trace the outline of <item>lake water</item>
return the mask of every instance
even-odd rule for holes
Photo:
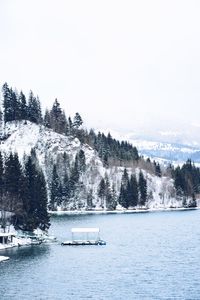
[[[52,226],[50,232],[58,237],[59,241],[70,239],[70,227],[101,227],[101,237],[107,241],[107,246],[62,246],[58,243],[12,249],[0,252],[0,255],[11,256],[9,261],[0,263],[0,300],[18,299],[106,299],[200,299],[200,210],[125,214],[57,216],[51,218]]]

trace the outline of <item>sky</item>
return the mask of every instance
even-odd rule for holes
[[[72,116],[78,111],[81,115],[87,127],[99,128],[103,129],[108,128],[123,132],[142,132],[156,136],[159,131],[165,136],[173,136],[175,132],[187,130],[199,130],[200,122],[200,1],[186,0],[143,0],[131,1],[103,0],[99,1],[77,0],[70,1],[66,0],[0,0],[0,83],[8,82],[9,85],[28,94],[30,89],[39,96],[44,108],[51,107],[56,97],[68,115]]]

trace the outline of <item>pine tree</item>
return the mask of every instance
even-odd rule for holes
[[[127,188],[128,182],[129,182],[129,178],[128,173],[126,168],[125,167],[122,177],[122,183],[125,188]]]
[[[32,122],[37,123],[35,124],[40,124],[42,121],[41,107],[39,98],[38,97],[36,98],[33,93],[34,92],[30,91],[28,103],[28,119]]]
[[[114,187],[114,185],[112,189],[111,188],[110,183],[107,173],[105,176],[105,199],[106,209],[111,210],[115,209],[116,207],[116,203]]]
[[[25,204],[26,210],[25,223],[23,224],[24,230],[28,231],[32,231],[38,227],[37,216],[37,192],[36,190],[37,186],[36,182],[37,178],[37,174],[36,169],[31,156],[29,156],[25,164],[25,176],[27,183],[27,188],[26,199],[23,199],[27,202]]]
[[[78,184],[80,175],[79,166],[79,164],[78,155],[76,155],[74,164],[71,170],[70,178],[69,182],[70,192],[70,196],[73,196]]]
[[[129,197],[128,193],[129,189],[129,177],[127,171],[127,169],[125,168],[123,173],[121,183],[120,192],[118,200],[119,204],[125,208],[128,208],[129,206]]]
[[[78,154],[79,168],[80,172],[85,172],[86,168],[85,154],[83,150],[81,149]]]
[[[54,165],[53,168],[52,178],[51,185],[51,195],[49,207],[50,210],[56,210],[56,208],[60,201],[60,183],[57,171],[56,165]]]
[[[131,175],[130,182],[130,187],[129,194],[130,196],[129,205],[133,207],[137,206],[138,202],[138,197],[139,199],[138,192],[138,185],[137,180],[135,175]]]
[[[104,205],[106,194],[106,186],[104,178],[102,178],[99,184],[98,191],[98,196],[101,200],[101,206],[104,207]]]
[[[66,135],[68,131],[68,125],[65,113],[63,110],[60,116],[58,128],[59,127],[58,131],[59,129],[59,133],[64,134]]]
[[[62,199],[65,203],[66,204],[69,200],[70,196],[70,192],[69,179],[67,172],[65,172],[63,181],[62,190]]]
[[[68,134],[71,135],[73,134],[73,124],[70,116],[68,119]]]
[[[49,221],[49,217],[47,211],[47,193],[45,180],[41,169],[38,168],[34,162],[32,156],[29,156],[25,164],[25,172],[22,185],[25,188],[23,192],[21,191],[22,195],[24,210],[23,222],[21,226],[22,230],[32,231],[37,228],[44,230],[48,229],[50,225]]]
[[[38,222],[39,224],[37,225],[39,229],[43,230],[43,231],[47,230],[50,226],[50,219],[47,210],[48,199],[47,194],[46,184],[43,172],[41,171],[43,170],[39,170],[37,171],[36,186],[36,190],[37,194],[36,197],[38,205],[37,208],[37,216]]]
[[[3,98],[4,115],[4,121],[5,123],[13,120],[13,116],[12,103],[12,91],[9,87],[7,83],[4,83],[3,88],[2,86]]]
[[[7,200],[8,206],[10,211],[14,211],[16,206],[19,199],[19,191],[21,171],[21,166],[19,162],[18,155],[10,153],[10,155],[6,158],[5,163],[5,173],[4,177],[5,189],[5,196]]]
[[[65,114],[62,110],[60,106],[60,104],[56,98],[55,101],[50,112],[51,124],[51,128],[56,132],[61,133],[65,133],[66,131],[66,125],[67,123]]]
[[[123,184],[121,183],[120,191],[118,199],[119,204],[123,207],[127,209],[129,205],[127,199],[127,195],[126,190]]]
[[[50,113],[48,109],[45,110],[44,121],[44,126],[50,128],[51,128],[51,118]]]
[[[78,130],[83,123],[82,119],[79,113],[76,113],[73,120],[73,128],[76,130]]]
[[[139,192],[140,196],[139,203],[141,206],[144,206],[146,202],[147,198],[147,183],[146,179],[145,179],[143,174],[142,171],[140,171],[139,176],[139,184],[138,182],[139,188]]]
[[[3,204],[5,204],[3,200],[4,184],[4,174],[3,159],[1,151],[0,153],[0,207],[1,215],[3,215],[3,211],[5,210],[5,205]],[[3,221],[2,219],[2,223],[4,223]]]
[[[90,189],[87,195],[87,209],[92,209],[93,207],[93,191],[94,190]]]
[[[2,200],[4,188],[4,182],[3,178],[4,174],[3,159],[1,151],[0,152],[0,203],[2,203]]]
[[[14,121],[20,120],[20,104],[18,100],[18,96],[16,91],[13,91],[11,88],[10,92],[11,90],[11,97],[12,99],[11,104],[12,116],[12,120],[16,120]]]
[[[155,172],[156,176],[161,177],[162,175],[160,165],[158,162],[157,164],[154,160],[153,164],[154,163]]]
[[[22,120],[27,120],[28,116],[28,110],[27,105],[26,98],[22,91],[21,90],[19,97],[19,119]]]

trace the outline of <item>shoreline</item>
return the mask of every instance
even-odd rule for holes
[[[70,211],[72,210],[62,211],[63,210],[55,211],[49,211],[48,213],[51,215],[77,215],[96,214],[125,214],[142,213],[161,212],[177,211],[181,211],[196,210],[200,209],[200,207],[188,208],[181,207],[179,208],[161,208],[143,209],[125,210],[115,210],[111,211],[107,210],[76,210]]]

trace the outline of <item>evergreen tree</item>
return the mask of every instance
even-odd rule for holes
[[[38,227],[37,212],[37,190],[36,192],[37,184],[36,185],[37,178],[37,174],[36,169],[31,156],[29,156],[25,164],[25,178],[27,187],[26,194],[25,192],[26,199],[24,199],[24,205],[26,213],[24,216],[24,223],[22,224],[23,230],[30,231],[32,231]]]
[[[56,165],[53,166],[53,171],[51,185],[51,195],[49,207],[50,210],[55,210],[58,204],[59,206],[60,202],[60,183],[57,171]]]
[[[79,166],[79,162],[78,155],[76,155],[74,164],[71,170],[70,178],[69,182],[70,192],[70,196],[73,196],[78,184],[80,175]]]
[[[143,174],[142,171],[140,171],[139,176],[139,184],[138,182],[139,188],[139,192],[140,196],[139,203],[141,206],[144,206],[146,202],[147,198],[147,183],[146,179],[145,179]]]
[[[11,89],[10,88],[11,94],[11,99],[12,97],[11,106],[12,116],[12,120],[16,120],[14,121],[20,120],[20,104],[18,100],[18,96],[16,91],[14,91]]]
[[[120,191],[118,199],[119,204],[123,207],[127,209],[129,205],[127,199],[127,193],[126,189],[122,183],[121,184]]]
[[[4,175],[3,158],[1,152],[0,153],[0,213],[1,211],[0,217],[1,215],[0,219],[1,223],[0,222],[1,227],[5,230],[5,220],[6,222],[5,218],[2,217],[5,216],[5,208],[6,210],[5,203],[3,198],[4,186]]]
[[[70,116],[68,119],[68,133],[69,135],[73,134],[73,124]]]
[[[73,120],[73,128],[76,130],[80,128],[80,127],[83,123],[82,119],[79,113],[76,113]]]
[[[4,178],[5,194],[6,200],[8,204],[9,210],[13,212],[14,211],[18,201],[19,201],[19,191],[21,172],[21,166],[19,162],[18,156],[15,152],[14,157],[12,153],[10,153],[10,155],[6,158],[5,163],[5,173]]]
[[[62,199],[66,204],[69,201],[70,195],[69,176],[68,178],[67,172],[65,172],[63,181],[62,190]]]
[[[43,170],[38,170],[37,172],[36,185],[37,189],[36,190],[37,195],[36,196],[38,204],[37,211],[38,227],[39,228],[44,231],[48,229],[50,226],[50,219],[47,210],[48,199],[47,194],[46,184],[43,172],[41,171]]]
[[[122,177],[122,183],[125,188],[127,188],[129,180],[129,178],[128,173],[126,168],[125,167]]]
[[[156,176],[161,177],[162,175],[160,165],[158,162],[157,164],[154,160],[153,164],[154,163],[155,172]]]
[[[86,168],[85,154],[83,150],[81,149],[78,154],[79,168],[80,172],[85,172]]]
[[[129,197],[128,193],[129,189],[129,177],[127,171],[127,170],[125,167],[122,177],[120,191],[119,198],[118,200],[119,204],[125,208],[128,208],[129,206]]]
[[[4,179],[3,181],[4,174],[3,159],[1,151],[0,152],[0,203],[2,203],[2,200],[4,188]]]
[[[12,103],[12,91],[9,87],[7,83],[4,83],[3,88],[2,86],[3,98],[4,115],[4,119],[5,123],[13,120],[13,116]]]
[[[28,103],[28,119],[32,122],[37,123],[35,124],[40,124],[42,121],[41,107],[39,98],[38,97],[36,98],[33,93],[34,92],[30,91]]]
[[[21,90],[19,97],[19,119],[22,120],[27,120],[28,116],[28,110],[27,105],[26,98],[22,91]]]
[[[47,211],[47,193],[45,180],[43,175],[42,170],[38,169],[33,161],[33,157],[29,156],[25,164],[25,175],[23,179],[24,185],[26,187],[23,193],[23,203],[25,212],[24,217],[23,223],[21,227],[23,230],[32,231],[37,228],[44,230],[48,229],[50,225],[49,221],[49,217]]]
[[[129,189],[129,197],[130,197],[129,201],[129,205],[133,207],[137,206],[138,202],[139,195],[138,194],[138,185],[137,180],[135,175],[131,175]]]
[[[92,209],[93,205],[93,191],[94,190],[90,189],[87,195],[87,209]]]
[[[60,106],[60,104],[56,98],[55,101],[50,112],[51,124],[52,129],[56,132],[60,133],[64,133],[66,132],[66,128],[67,124],[65,113],[62,110]]]
[[[50,128],[51,128],[51,118],[50,113],[48,109],[45,110],[44,121],[44,126]]]
[[[107,173],[105,176],[105,197],[106,209],[111,210],[115,209],[116,207],[116,200],[114,196],[115,196],[115,194],[114,185],[112,189],[111,188],[110,183]]]
[[[101,200],[101,206],[104,207],[104,205],[106,194],[106,186],[104,178],[102,178],[99,184],[98,191],[98,196]]]

